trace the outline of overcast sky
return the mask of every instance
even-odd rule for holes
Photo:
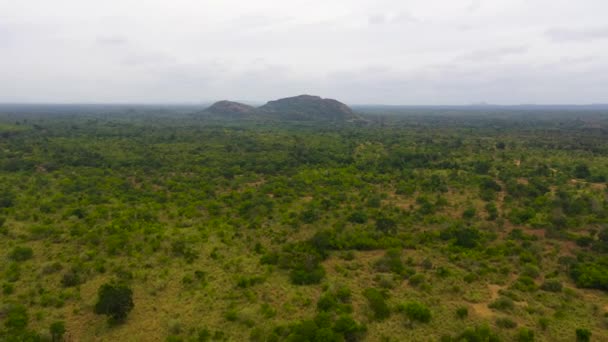
[[[608,0],[210,0],[0,0],[0,102],[192,102],[196,103],[224,99],[262,101],[306,93],[334,98],[350,104],[378,103],[389,104],[465,104],[483,102],[502,104],[539,103],[608,103]]]

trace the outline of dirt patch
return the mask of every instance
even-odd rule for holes
[[[494,316],[492,310],[488,307],[488,303],[476,303],[471,305],[476,314],[480,316],[485,318]]]

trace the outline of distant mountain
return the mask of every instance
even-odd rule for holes
[[[221,101],[214,104],[202,112],[204,114],[209,115],[215,118],[236,119],[252,118],[295,121],[330,121],[345,122],[364,121],[345,104],[333,99],[324,99],[318,96],[304,95],[286,98],[268,102],[262,106],[257,108],[241,103],[229,101]]]
[[[324,99],[318,96],[304,95],[290,97],[268,102],[268,103],[258,108],[258,111],[263,115],[285,120],[308,121],[351,121],[361,119],[346,105],[336,100],[330,99]]]
[[[236,102],[228,101],[223,100],[215,103],[208,108],[203,112],[206,114],[210,114],[217,117],[224,118],[242,118],[249,117],[254,115],[256,111],[255,107],[240,103]]]

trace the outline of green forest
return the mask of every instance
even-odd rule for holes
[[[208,119],[183,108],[159,110],[151,107],[120,110],[101,108],[78,111],[21,112],[5,109],[0,117],[0,341],[443,341],[608,341],[608,113],[547,110],[356,109],[366,121],[336,122]]]

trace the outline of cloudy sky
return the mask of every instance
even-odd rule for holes
[[[537,103],[608,103],[608,0],[219,0],[0,0],[0,102],[108,102],[195,103],[226,99],[261,101],[305,93],[335,98],[351,104],[375,103],[394,104],[465,104],[483,102],[502,104]]]

